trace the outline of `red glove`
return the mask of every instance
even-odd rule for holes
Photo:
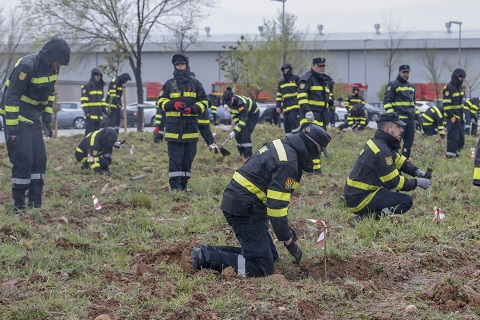
[[[159,131],[160,129],[157,125],[154,130],[154,135],[156,135]]]
[[[193,110],[189,107],[188,107],[183,110],[183,114],[190,114],[192,111]]]
[[[177,111],[178,110],[182,109],[183,105],[183,103],[179,101],[178,101],[174,103],[174,107]]]

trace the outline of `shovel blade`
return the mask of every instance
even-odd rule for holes
[[[220,148],[220,152],[222,156],[227,156],[231,154],[228,150],[222,147]]]

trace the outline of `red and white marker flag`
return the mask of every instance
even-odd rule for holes
[[[438,222],[436,221],[441,220],[445,219],[445,215],[443,211],[438,207],[437,207],[434,213],[433,218],[433,222]]]
[[[323,220],[307,219],[307,221],[323,226],[323,227],[319,236],[316,242],[314,243],[322,249],[326,248],[325,247],[325,239],[328,229],[327,225],[326,224]]]
[[[99,202],[98,198],[94,195],[93,194],[92,198],[95,209],[98,210],[102,209],[102,207],[100,203]]]

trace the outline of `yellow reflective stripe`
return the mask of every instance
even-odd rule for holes
[[[77,152],[83,153],[84,151],[77,146],[76,149]]]
[[[404,156],[397,153],[396,154],[395,163],[395,167],[398,169],[400,169],[404,164],[407,160],[408,159]]]
[[[93,147],[94,145],[96,135],[101,131],[99,130],[100,131],[96,131],[91,134],[90,139],[90,146]]]
[[[297,87],[297,86],[296,82],[287,82],[289,83],[285,83],[280,86],[281,88],[290,87]]]
[[[403,101],[401,102],[392,102],[392,105],[395,106],[415,106],[414,102],[412,101]]]
[[[293,106],[289,106],[284,109],[284,111],[288,111],[296,109],[299,109],[299,105],[291,105]]]
[[[443,99],[443,103],[446,104],[446,103],[450,103],[453,101],[450,99]]]
[[[179,117],[181,116],[181,112],[175,111],[171,111],[164,113],[167,115],[165,116],[174,117]]]
[[[198,132],[198,131],[195,133],[190,133],[184,134],[182,135],[182,139],[190,139],[197,138],[199,137]]]
[[[397,190],[401,190],[403,187],[405,182],[405,178],[404,177],[400,175],[399,177],[399,181],[398,185],[393,189]]]
[[[267,208],[267,215],[269,216],[276,217],[280,217],[287,216],[288,211],[288,207],[280,209],[277,209]]]
[[[371,139],[367,141],[367,144],[370,148],[374,154],[376,154],[381,151],[380,150],[372,140]]]
[[[456,97],[463,96],[463,91],[461,92],[456,92],[452,94],[452,97]]]
[[[267,199],[267,197],[265,193],[248,180],[239,173],[236,171],[233,176],[233,179],[243,187],[253,194],[254,194],[264,203],[266,203]]]
[[[167,138],[178,139],[179,135],[180,134],[171,133],[167,133],[169,132],[165,133],[165,138]]]
[[[6,119],[5,121],[7,126],[16,125],[18,125],[19,119],[18,121],[18,117],[17,119]]]
[[[360,204],[355,207],[347,209],[351,212],[356,212],[364,208],[372,199],[381,188],[378,189],[368,195]]]
[[[18,121],[23,122],[30,124],[34,124],[34,121],[31,120],[20,115],[18,117]]]
[[[49,83],[57,80],[58,76],[59,75],[53,75],[49,77],[42,77],[37,78],[32,76],[31,83],[38,84]]]
[[[197,97],[197,93],[195,92],[187,92],[189,91],[183,93],[184,98],[185,97],[193,97],[193,98]]]
[[[292,97],[296,97],[297,95],[297,93],[289,93],[285,94],[282,96],[284,99]]]
[[[88,93],[91,95],[98,94],[102,95],[104,93],[100,90],[93,90]]]
[[[327,91],[328,89],[328,87],[320,86],[311,86],[310,89],[312,91]]]
[[[5,112],[17,112],[18,114],[19,110],[19,106],[5,106],[4,109],[5,107]]]
[[[394,170],[388,174],[380,177],[380,180],[384,183],[393,179],[399,175],[399,171],[396,169]]]
[[[396,92],[401,91],[412,91],[416,90],[412,87],[397,87],[396,90]]]
[[[24,95],[22,95],[20,99],[21,101],[34,105],[45,104],[48,102],[44,101],[39,101],[31,99]]]
[[[172,92],[172,94],[171,92],[169,96],[171,99],[175,98],[179,98],[181,97],[181,93]]]
[[[349,186],[364,190],[369,190],[367,191],[375,190],[381,187],[378,186],[372,185],[370,185],[362,182],[351,180],[353,179],[347,178],[347,185],[349,185]]]
[[[239,120],[238,124],[244,126],[246,125],[246,122],[241,120]]]
[[[81,97],[81,99],[79,100],[84,101],[89,101],[89,98],[87,97]]]
[[[53,112],[53,108],[49,106],[50,107],[46,107],[44,111],[47,113],[52,113]]]
[[[208,124],[211,122],[209,120],[205,119],[198,119],[198,123],[201,124]]]
[[[267,191],[267,198],[281,201],[285,201],[289,202],[290,200],[291,194],[290,192],[286,193],[269,189]]]
[[[424,118],[430,122],[434,122],[434,119],[427,115],[425,114],[427,113],[423,113],[422,116]]]
[[[279,140],[281,139],[279,139],[272,141],[272,142],[276,150],[279,160],[280,161],[288,161],[285,149],[283,143]]]
[[[326,102],[324,101],[308,100],[308,104],[311,105],[318,106],[322,106],[322,107],[326,106]]]
[[[473,180],[474,179],[480,179],[480,168],[475,167],[474,170]]]

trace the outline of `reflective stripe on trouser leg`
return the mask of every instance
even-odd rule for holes
[[[321,162],[320,158],[317,158],[313,159],[313,170],[316,171],[320,170],[321,168]]]
[[[245,258],[241,255],[238,255],[237,270],[237,274],[241,276],[245,276],[246,274],[246,262]]]
[[[30,181],[30,185],[28,193],[29,202],[29,206],[37,208],[41,207],[42,201],[42,195],[44,183],[44,179],[46,168],[46,163],[47,159],[45,147],[40,125],[38,127],[33,137],[33,156],[34,158],[32,166]]]
[[[197,141],[191,142],[181,143],[169,141],[167,143],[168,148],[169,162],[169,180],[170,186],[172,190],[185,190],[187,186],[187,182],[191,175],[191,168],[193,160],[195,156],[196,152]]]
[[[249,158],[252,154],[253,145],[252,144],[251,136],[254,130],[259,118],[259,112],[252,115],[250,114],[247,122],[245,126],[240,133],[236,134],[237,146],[240,153],[244,155],[245,158]]]

